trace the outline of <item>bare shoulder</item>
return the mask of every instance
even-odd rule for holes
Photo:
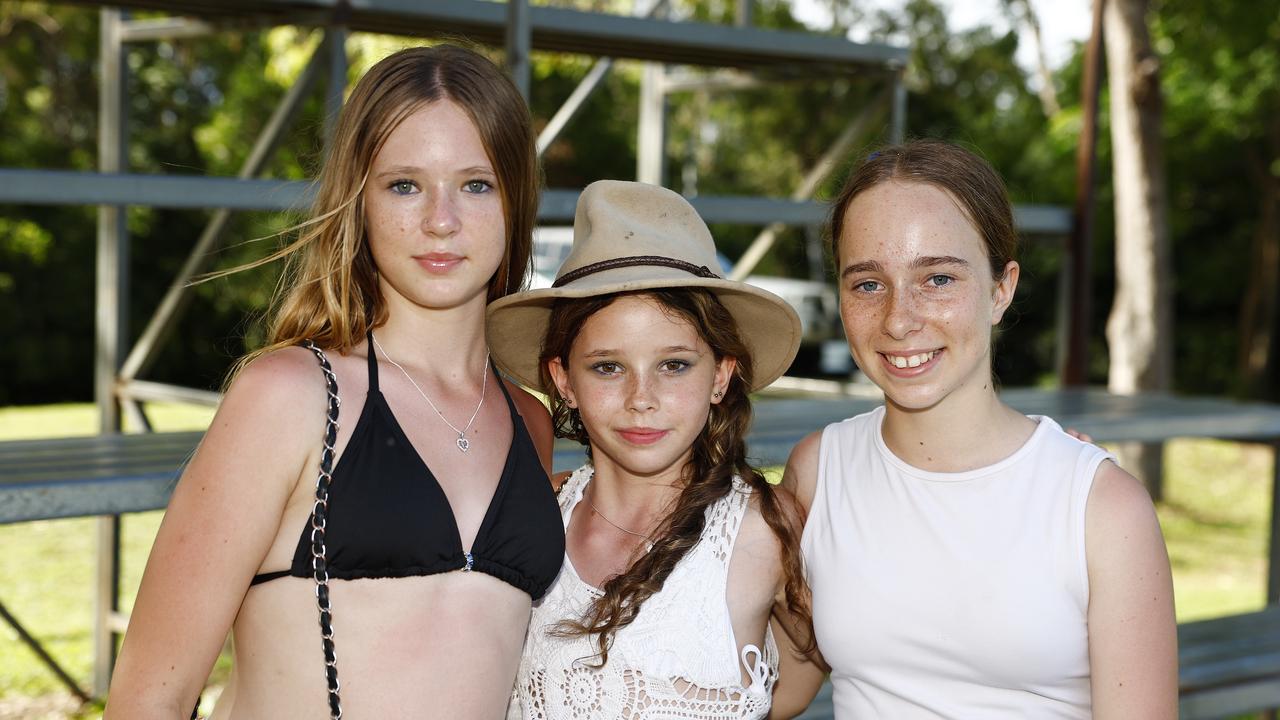
[[[1148,527],[1157,523],[1154,506],[1146,489],[1138,479],[1107,459],[1101,463],[1096,472],[1086,505],[1086,521],[1089,534],[1120,532],[1137,527]]]
[[[515,383],[504,378],[503,382],[517,409],[549,475],[551,474],[552,451],[554,442],[554,434],[549,412],[541,400]],[[558,487],[553,481],[553,486]]]
[[[738,547],[747,547],[750,555],[756,560],[779,566],[785,549],[777,533],[764,514],[762,491],[755,491],[748,502],[739,533],[737,543]],[[798,539],[803,529],[804,511],[793,493],[786,487],[779,485],[771,485],[768,492],[777,513],[775,518]]]
[[[314,352],[299,346],[294,346],[276,350],[256,358],[249,363],[235,376],[229,392],[253,393],[268,392],[288,397],[289,393],[324,388],[323,373]]]
[[[540,399],[519,385],[504,378],[503,382],[531,434],[535,434],[535,439],[539,432],[551,433],[551,424],[549,411]]]
[[[762,508],[762,499],[759,491],[752,493],[733,543],[731,575],[739,568],[749,568],[751,594],[757,597],[757,601],[765,605],[772,605],[773,599],[783,581],[783,561],[784,549],[781,541],[766,518]],[[774,487],[772,493],[776,498],[781,489]],[[745,586],[738,586],[740,591],[745,590]]]
[[[1167,582],[1168,560],[1161,531],[1154,506],[1146,489],[1137,479],[1110,461],[1104,461],[1097,470],[1086,505],[1085,526],[1086,556],[1092,595],[1096,596],[1113,583],[1133,584],[1151,582],[1152,575],[1163,576]]]
[[[758,493],[753,493],[745,511],[739,531],[736,544],[740,548],[749,549],[749,553],[757,560],[766,560],[775,559],[780,555],[781,545],[775,533],[765,517],[761,507],[761,499]],[[784,490],[775,486],[773,492],[775,498],[788,493]],[[786,504],[779,502],[785,517],[786,513]]]
[[[807,516],[808,509],[811,507],[817,484],[819,452],[823,430],[817,430],[807,435],[796,444],[791,452],[784,470],[782,487],[787,490],[798,505],[802,516]]]
[[[268,442],[274,446],[280,459],[289,458],[300,463],[308,451],[316,446],[323,430],[326,394],[324,377],[315,357],[310,351],[300,347],[291,347],[272,352],[255,359],[238,373],[224,397],[206,435],[203,446],[215,445],[235,454],[235,447],[246,448]],[[315,427],[315,433],[305,434],[297,430]]]

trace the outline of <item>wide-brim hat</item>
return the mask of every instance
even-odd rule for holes
[[[671,190],[649,184],[608,180],[592,183],[580,194],[575,213],[573,247],[559,270],[552,287],[518,293],[498,299],[488,306],[486,332],[491,354],[498,367],[527,387],[543,390],[539,370],[539,360],[553,304],[561,298],[584,298],[608,294],[664,288],[701,288],[711,291],[735,319],[741,338],[750,350],[754,365],[753,391],[769,385],[788,369],[799,348],[802,324],[795,310],[779,296],[746,283],[721,278],[714,242],[708,227],[687,200]]]

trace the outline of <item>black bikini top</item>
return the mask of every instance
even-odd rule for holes
[[[562,520],[552,487],[522,420],[504,384],[499,382],[511,416],[513,435],[501,476],[469,553],[464,551],[449,500],[431,471],[410,443],[379,389],[377,359],[370,341],[368,353],[369,388],[366,402],[349,443],[332,474],[326,529],[328,575],[336,579],[390,578],[429,575],[457,570],[484,572],[528,593],[535,600],[541,598],[562,568],[565,546]],[[312,578],[310,539],[311,522],[309,517],[295,550],[290,569],[255,575],[253,585],[286,576]]]

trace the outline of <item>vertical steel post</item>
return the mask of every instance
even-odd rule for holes
[[[901,144],[905,139],[907,103],[908,98],[905,80],[905,66],[897,69],[894,73],[893,82],[890,134],[890,144]]]
[[[126,336],[129,247],[125,208],[121,206],[101,206],[98,210],[96,277],[95,397],[100,419],[99,433],[113,433],[120,431],[120,410],[115,391],[118,371]],[[127,64],[120,31],[124,18],[121,10],[104,8],[100,12],[99,171],[105,173],[118,173],[127,170]],[[94,632],[94,663],[93,692],[98,698],[106,695],[115,658],[117,634],[111,630],[111,621],[118,608],[118,586],[120,519],[119,515],[100,517],[97,522],[97,575]]]
[[[506,45],[505,43],[507,69],[516,87],[527,102],[530,96],[531,78],[531,66],[530,62],[531,40],[530,12],[527,0],[507,0]]]
[[[736,5],[735,25],[739,27],[750,27],[753,23],[753,4],[752,0],[737,0]]]
[[[643,67],[640,88],[636,179],[641,182],[659,185],[665,185],[665,126],[666,94],[663,86],[665,70],[663,64],[648,62]]]
[[[324,43],[328,58],[328,79],[325,95],[324,139],[327,147],[332,141],[338,119],[343,105],[345,89],[347,82],[348,59],[346,52],[346,40],[349,32],[345,26],[330,26],[325,31]]]
[[[1077,171],[1075,200],[1071,235],[1068,240],[1067,253],[1071,263],[1066,344],[1067,350],[1061,381],[1064,387],[1087,385],[1087,354],[1091,322],[1091,262],[1094,215],[1094,191],[1096,172],[1096,130],[1102,56],[1104,0],[1094,0],[1091,35],[1086,50],[1083,84],[1083,122],[1076,155]]]
[[[1270,540],[1268,548],[1267,604],[1280,604],[1280,440],[1276,440],[1271,443],[1272,450],[1273,472],[1272,505],[1270,519]]]

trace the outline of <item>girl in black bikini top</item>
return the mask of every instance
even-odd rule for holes
[[[328,574],[331,579],[390,578],[428,575],[458,570],[488,573],[539,600],[559,572],[564,548],[563,528],[549,480],[518,411],[502,382],[502,388],[514,430],[503,471],[470,551],[465,551],[449,501],[430,469],[411,444],[379,389],[377,359],[371,330],[368,357],[369,388],[365,405],[333,476],[328,504],[326,540]],[[312,578],[311,520],[302,529],[290,569],[255,575],[253,586],[284,576]]]

